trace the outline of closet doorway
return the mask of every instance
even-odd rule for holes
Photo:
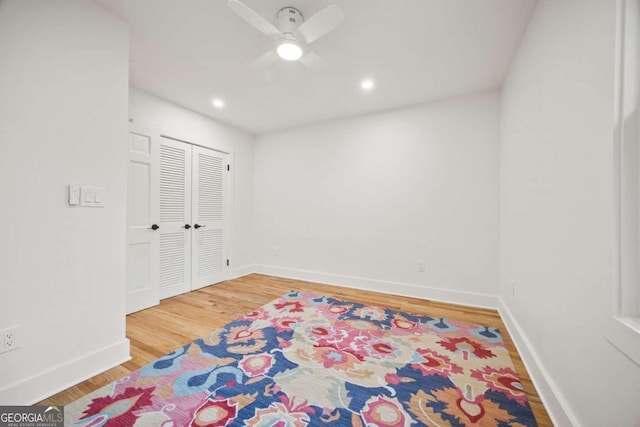
[[[128,192],[127,283],[127,314],[158,304],[159,300],[223,281],[228,278],[229,263],[227,253],[229,246],[229,229],[228,225],[230,182],[229,154],[165,136],[139,128],[130,132]]]

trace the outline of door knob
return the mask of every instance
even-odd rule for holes
[[[196,229],[203,227],[206,227],[206,225],[203,225],[195,224],[194,227]]]
[[[183,228],[187,229],[187,230],[191,228],[192,227],[188,224],[185,224]]]
[[[154,230],[154,231],[160,228],[157,224],[153,224],[150,228],[149,226],[148,229]]]

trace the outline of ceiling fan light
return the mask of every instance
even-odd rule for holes
[[[360,85],[362,89],[366,91],[370,90],[374,87],[374,83],[373,80],[369,79],[365,79],[367,80],[363,80]]]
[[[296,41],[292,40],[286,40],[279,44],[277,48],[277,52],[280,57],[285,60],[290,61],[295,61],[301,58],[303,52],[301,47]]]

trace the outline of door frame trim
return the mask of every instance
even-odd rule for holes
[[[231,156],[231,153],[218,149],[208,146],[177,138],[163,134],[160,134],[161,137],[172,140],[188,144],[214,151]]]

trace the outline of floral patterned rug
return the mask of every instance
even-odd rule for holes
[[[189,344],[65,407],[67,425],[90,426],[334,426],[536,426],[535,420],[500,334],[496,328],[412,314],[300,292],[290,293]]]

